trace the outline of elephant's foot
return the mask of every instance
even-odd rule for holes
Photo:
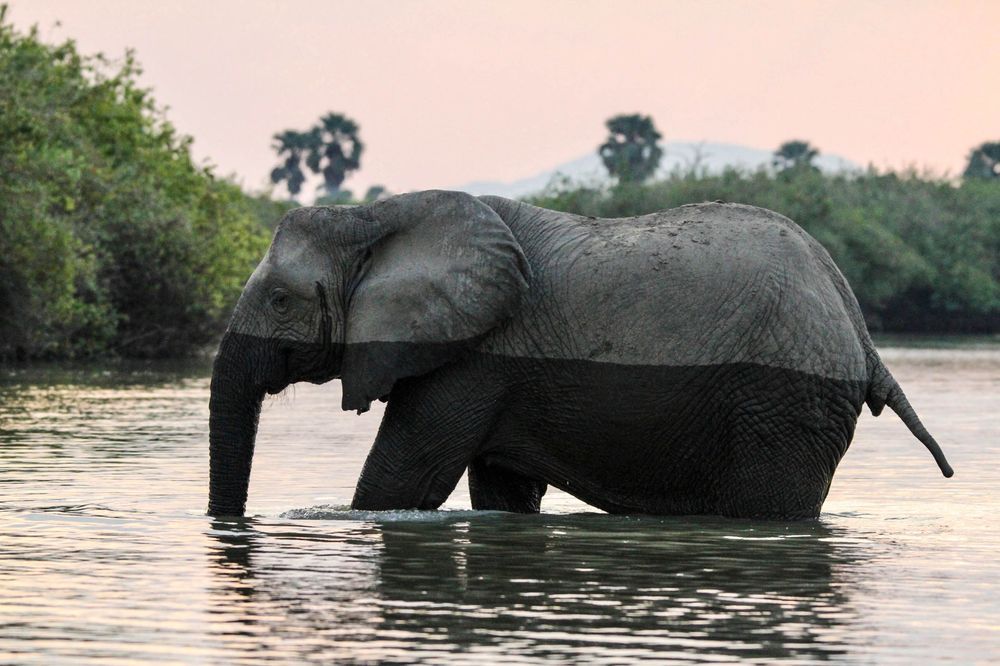
[[[434,478],[429,488],[398,486],[392,486],[388,484],[376,485],[369,483],[363,478],[359,481],[351,505],[351,509],[365,511],[416,510],[436,510],[445,502],[459,480],[460,470],[457,476]]]
[[[495,510],[522,513],[539,513],[542,498],[548,486],[543,482],[537,481],[495,464],[488,464],[485,458],[481,457],[473,460],[468,469],[470,494],[473,508],[477,510]]]

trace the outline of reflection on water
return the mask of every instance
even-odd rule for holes
[[[816,523],[747,525],[723,521],[564,515],[524,518],[497,514],[469,519],[391,522],[324,529],[316,550],[317,532],[292,525],[259,527],[252,522],[213,524],[211,556],[219,576],[220,607],[239,606],[242,621],[232,628],[241,636],[258,618],[284,615],[282,623],[266,629],[300,653],[318,636],[324,637],[324,657],[360,656],[405,661],[457,652],[496,659],[512,654],[535,657],[569,657],[576,661],[679,656],[691,650],[736,658],[829,658],[846,652],[836,639],[855,618],[846,579],[863,551],[837,530]],[[287,615],[285,609],[304,605],[303,611]]]
[[[442,512],[353,512],[344,509],[380,416],[339,414],[339,386],[301,387],[265,406],[251,490],[250,519],[222,522],[204,516],[207,462],[207,376],[205,368],[119,367],[7,371],[0,379],[0,663],[118,662],[265,663],[345,660],[365,662],[571,661],[604,663],[640,660],[844,662],[986,661],[1000,656],[998,581],[1000,450],[1000,348],[979,344],[975,348],[887,349],[884,355],[928,426],[942,442],[957,471],[953,480],[942,480],[928,454],[894,417],[863,418],[820,521],[795,523],[602,515],[559,492],[547,494],[540,517],[470,511],[467,491],[461,487]]]

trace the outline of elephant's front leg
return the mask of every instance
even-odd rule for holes
[[[497,408],[499,391],[473,372],[461,366],[448,366],[428,375],[399,381],[392,391],[376,440],[365,462],[352,503],[352,508],[364,510],[414,509],[436,509],[447,499],[488,434]]]
[[[529,478],[490,461],[488,457],[477,457],[469,466],[469,486],[473,510],[496,510],[523,513],[539,513],[541,502],[547,488],[546,483]]]

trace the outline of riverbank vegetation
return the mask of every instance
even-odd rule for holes
[[[36,31],[18,34],[0,15],[0,358],[78,357],[108,353],[135,357],[180,355],[214,339],[250,271],[267,247],[269,233],[258,217],[282,206],[247,196],[237,187],[191,159],[189,139],[178,134],[136,79],[140,71],[130,54],[120,61],[80,54],[72,41],[52,46],[41,41]]]

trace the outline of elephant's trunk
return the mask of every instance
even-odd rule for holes
[[[268,357],[263,342],[249,336],[227,333],[222,341],[214,364],[211,385],[210,412],[210,483],[208,513],[215,516],[240,516],[244,514],[259,414],[265,389],[262,379],[267,376]]]

